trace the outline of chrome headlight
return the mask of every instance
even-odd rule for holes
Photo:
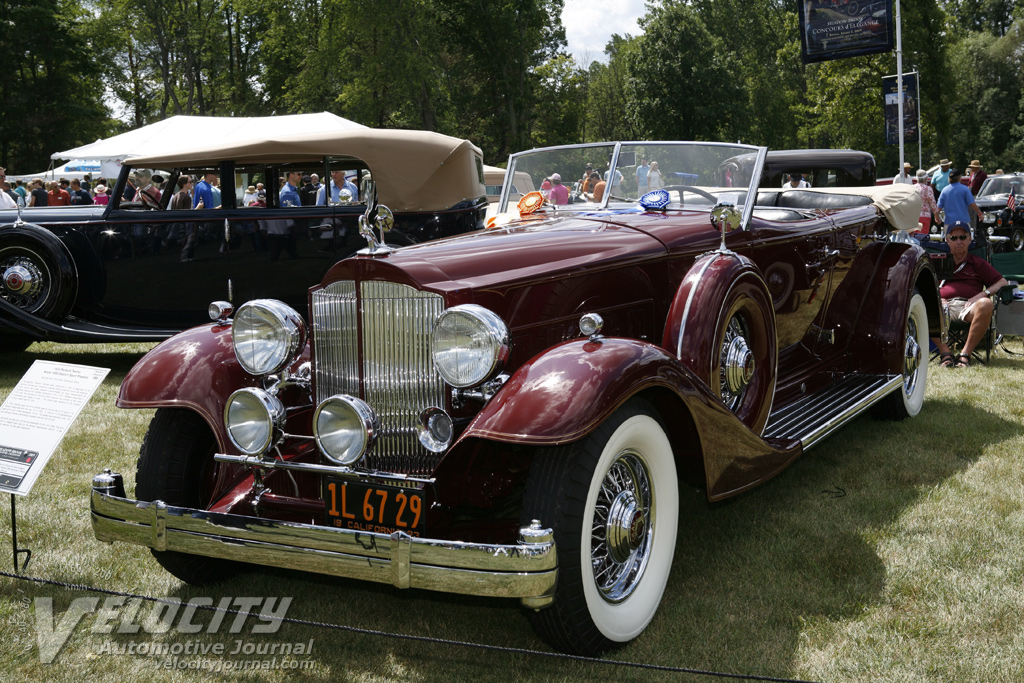
[[[506,325],[498,315],[476,304],[466,304],[447,309],[438,317],[433,331],[431,348],[434,362],[443,379],[449,384],[459,389],[475,386],[491,378],[501,370],[509,355],[509,335]]]
[[[996,215],[990,212],[984,212],[982,216],[982,221],[986,223],[991,223],[996,221]]]
[[[990,236],[994,235],[995,231],[995,227],[991,226],[987,228],[987,234]]]
[[[335,395],[322,402],[315,411],[313,419],[313,429],[318,446],[327,458],[341,465],[351,465],[359,461],[372,445],[380,430],[378,418],[371,408],[362,400],[346,395]]]
[[[275,396],[261,389],[255,388],[243,388],[230,395],[224,410],[224,420],[229,438],[234,445],[246,455],[256,455],[264,453],[279,443],[284,434],[285,409],[281,401]]]
[[[269,299],[259,299],[242,304],[234,318],[232,328],[232,338],[236,357],[244,369],[251,374],[260,375],[277,372],[295,360],[306,343],[306,326],[300,314],[280,301]]]

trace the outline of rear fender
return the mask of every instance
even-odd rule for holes
[[[237,361],[233,349],[230,325],[212,324],[191,329],[166,340],[146,354],[129,372],[122,383],[116,403],[120,408],[153,408],[172,407],[192,410],[202,416],[215,435],[221,452],[234,452],[225,432],[222,415],[227,398],[237,389],[247,386],[260,386],[260,379],[247,373]]]
[[[922,294],[928,315],[930,335],[937,336],[944,333],[944,321],[940,311],[937,282],[926,252],[917,246],[892,243],[885,246],[875,278],[869,283],[862,312],[853,335],[850,347],[855,369],[862,372],[887,372],[891,374],[901,374],[904,365],[905,329],[908,307],[915,288]]]

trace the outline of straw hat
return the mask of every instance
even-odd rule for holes
[[[940,166],[944,168],[948,168],[951,164],[951,162],[947,159],[943,158],[939,163]]]
[[[972,161],[968,166],[968,168],[977,169],[983,168],[982,167],[982,166],[979,162],[979,160],[972,160]]]

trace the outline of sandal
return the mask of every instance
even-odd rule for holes
[[[947,368],[953,368],[955,364],[954,355],[950,352],[940,353],[940,366]]]
[[[955,366],[957,368],[961,368],[970,367],[970,356],[962,353],[958,355]]]

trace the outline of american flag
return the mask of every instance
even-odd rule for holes
[[[1015,194],[1017,190],[1018,186],[1016,183],[1011,184],[1007,202],[1007,208],[1012,211],[1015,209],[1016,203]]]

